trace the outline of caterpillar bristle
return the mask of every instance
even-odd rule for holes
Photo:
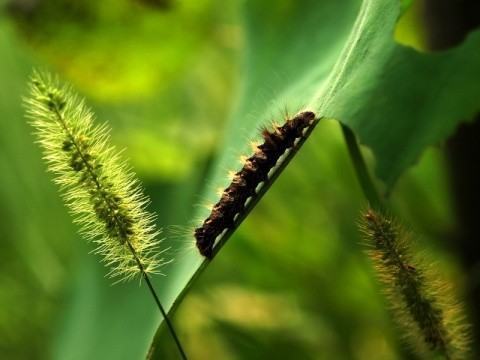
[[[213,255],[213,248],[217,238],[228,229],[232,228],[244,212],[247,201],[253,199],[269,180],[272,170],[288,151],[300,144],[297,139],[306,138],[305,130],[315,124],[315,113],[307,111],[298,114],[292,118],[288,118],[282,126],[275,126],[270,130],[264,127],[261,131],[263,143],[255,142],[251,143],[253,154],[244,161],[242,169],[236,172],[229,172],[230,184],[220,195],[220,199],[215,205],[209,215],[203,222],[201,226],[196,228],[194,232],[197,246],[201,254],[210,259]]]

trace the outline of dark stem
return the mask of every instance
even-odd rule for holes
[[[186,354],[184,350],[173,326],[165,310],[162,305],[154,288],[148,275],[144,270],[143,266],[141,262],[138,258],[134,249],[129,241],[126,241],[135,259],[145,281],[154,299],[156,304],[162,315],[171,335],[175,342],[182,359],[187,360]]]
[[[470,123],[461,123],[454,134],[446,142],[447,164],[449,170],[450,184],[453,194],[453,203],[457,225],[455,234],[449,238],[449,243],[458,253],[466,273],[466,292],[470,314],[469,318],[472,323],[473,336],[471,344],[477,354],[475,358],[478,358],[480,339],[480,312],[478,308],[480,301],[480,284],[479,280],[480,266],[480,249],[478,220],[480,216],[480,193],[479,189],[480,179],[480,116],[478,113]],[[445,0],[424,0],[423,11],[423,17],[426,22],[429,48],[436,51],[448,49],[461,43],[472,30],[480,26],[480,2],[476,0],[463,0],[459,1]]]
[[[342,124],[341,125],[343,134],[349,153],[352,162],[359,182],[363,192],[371,207],[376,210],[382,210],[382,202],[377,190],[369,173],[365,162],[360,150],[355,136],[350,128]]]
[[[172,337],[175,342],[182,359],[187,360],[187,357],[180,342],[173,326],[168,317],[166,312],[161,303],[148,275],[145,271],[143,265],[137,255],[137,254],[130,241],[126,239],[127,244],[148,287],[152,295],[157,306],[160,311]],[[101,190],[102,186],[94,175],[94,171],[82,152],[69,128],[68,128],[62,115],[59,109],[55,105],[54,111],[60,123],[75,147],[90,174],[98,190]],[[112,215],[115,221],[120,228],[122,227],[121,223],[112,210]],[[105,202],[111,208],[110,204],[107,198],[100,192]]]

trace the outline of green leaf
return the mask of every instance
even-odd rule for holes
[[[406,168],[413,164],[425,147],[441,140],[448,136],[459,122],[470,119],[480,107],[480,51],[480,33],[474,32],[459,47],[442,53],[424,54],[394,42],[393,34],[400,10],[399,2],[395,0],[387,1],[367,0],[362,3],[354,24],[350,25],[352,10],[357,10],[356,1],[318,3],[306,0],[301,2],[291,2],[290,7],[268,13],[273,7],[266,3],[247,5],[247,28],[249,32],[246,90],[236,117],[245,124],[246,115],[256,113],[258,122],[285,104],[295,110],[303,104],[322,115],[337,119],[352,128],[358,135],[363,143],[373,149],[377,162],[376,174],[390,187]],[[270,90],[275,93],[258,100],[258,94]],[[345,29],[351,32],[346,40]],[[338,51],[338,46],[343,46],[342,52]]]
[[[355,130],[362,142],[372,149],[377,161],[376,173],[390,188],[404,170],[414,163],[426,146],[437,143],[449,135],[460,122],[470,119],[480,108],[480,84],[477,80],[480,76],[480,33],[476,32],[470,35],[460,47],[442,53],[434,54],[421,54],[410,48],[399,45],[393,41],[393,32],[398,11],[394,1],[387,7],[388,2],[376,1],[365,1],[356,24],[357,30],[352,34],[340,59],[326,83],[325,90],[320,92],[317,100],[312,101],[319,112],[340,120]]]
[[[245,6],[245,19],[247,38],[244,81],[240,98],[233,115],[225,130],[223,149],[228,149],[221,153],[207,182],[219,186],[226,185],[225,169],[236,167],[236,156],[249,151],[245,135],[254,137],[259,127],[278,115],[283,107],[287,106],[290,113],[294,113],[306,107],[321,115],[339,120],[354,130],[362,142],[373,150],[376,160],[376,173],[390,189],[404,170],[413,164],[425,148],[440,141],[450,134],[459,122],[470,119],[480,107],[480,33],[476,32],[469,36],[462,45],[442,53],[424,54],[396,43],[393,34],[401,9],[399,0],[331,1],[304,0],[278,1],[248,1]],[[193,251],[178,260],[161,286],[169,294],[164,297],[167,307],[178,304],[192,282],[204,267],[201,257]],[[216,201],[213,189],[205,189],[205,199]],[[158,342],[159,334],[154,341],[153,348]],[[152,358],[161,356],[154,352]],[[200,218],[208,212],[199,213]]]
[[[406,168],[411,165],[426,146],[437,142],[449,134],[459,121],[469,118],[479,107],[479,39],[478,33],[473,34],[458,48],[436,54],[422,54],[394,42],[393,31],[400,9],[398,0],[358,1],[351,0],[337,1],[283,1],[248,1],[245,8],[245,23],[247,35],[247,48],[241,93],[232,116],[225,130],[223,148],[206,183],[213,185],[205,190],[203,198],[215,201],[214,187],[226,185],[225,169],[237,167],[236,156],[248,152],[248,137],[257,135],[259,126],[274,118],[281,119],[278,115],[286,105],[291,114],[307,106],[321,114],[340,120],[355,130],[362,142],[373,150],[377,161],[377,174],[391,186]],[[133,284],[112,287],[103,279],[104,269],[95,261],[69,227],[58,235],[51,229],[45,238],[50,240],[80,243],[75,251],[81,254],[82,270],[74,284],[73,302],[54,355],[60,359],[104,358],[139,358],[146,353],[150,336],[160,321],[146,290]],[[165,269],[167,276],[156,280],[156,286],[166,307],[177,306],[204,265],[203,259],[194,248],[179,252],[173,264]],[[176,187],[178,193],[169,197],[170,187],[157,192],[161,200],[152,202],[164,206],[156,209],[164,223],[176,223],[178,218],[164,218],[185,192],[185,188]],[[42,175],[39,157],[25,164],[25,179],[35,187]],[[30,214],[37,214],[46,204],[56,200],[56,214],[64,214],[56,194],[49,188],[49,194],[42,198]],[[120,346],[124,339],[126,325],[133,335],[126,346]],[[16,103],[18,91],[5,102],[4,107]],[[16,109],[11,112],[20,115],[7,118],[18,119],[23,111]],[[38,164],[34,172],[27,169],[29,163]],[[3,53],[8,55],[11,44],[6,43]],[[16,80],[8,83],[25,83],[26,75],[24,81]],[[16,146],[15,155],[23,153]],[[193,192],[193,181],[187,193]],[[67,223],[64,215],[59,223]],[[194,241],[189,236],[187,240],[190,244]],[[90,326],[97,321],[99,326]],[[14,58],[8,65],[16,63]],[[10,139],[9,146],[15,146]]]

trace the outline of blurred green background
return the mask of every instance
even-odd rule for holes
[[[11,0],[0,4],[0,319],[0,359],[135,359],[144,357],[159,320],[147,291],[136,283],[112,286],[96,256],[87,254],[93,248],[80,239],[52,183],[23,114],[21,102],[32,67],[49,69],[71,83],[91,104],[99,119],[111,123],[114,143],[124,152],[152,199],[151,210],[157,213],[160,226],[176,225],[189,230],[197,206],[203,205],[202,189],[208,185],[206,177],[220,149],[225,126],[237,103],[244,73],[245,36],[241,1],[199,0],[84,0]],[[415,358],[401,346],[356,228],[360,211],[367,205],[358,184],[337,122],[323,121],[281,177],[190,290],[173,316],[177,331],[192,359],[392,359]],[[455,227],[444,150],[440,147],[426,149],[415,166],[403,174],[391,193],[392,207],[418,235],[420,244],[462,291],[465,277],[457,259],[446,244]],[[401,18],[396,33],[397,41],[419,49],[425,48],[424,28],[418,3]],[[162,340],[164,358],[175,358],[175,349],[167,334]],[[164,233],[175,250],[184,239],[166,228]],[[375,161],[366,148],[365,154],[373,168]],[[163,269],[166,277],[175,261]],[[184,254],[173,251],[170,255],[178,258]]]

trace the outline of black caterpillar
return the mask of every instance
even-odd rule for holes
[[[268,180],[268,173],[276,164],[278,160],[285,152],[296,144],[296,140],[304,137],[305,130],[313,124],[315,119],[315,113],[307,111],[298,114],[285,122],[282,126],[277,126],[271,131],[264,129],[262,135],[264,142],[256,148],[255,153],[246,160],[242,169],[235,174],[231,183],[223,192],[221,198],[214,206],[209,216],[204,220],[203,224],[194,231],[197,246],[201,254],[209,259],[213,258],[213,248],[217,237],[226,229],[233,228],[237,214],[241,214],[244,210],[248,198],[256,196],[256,189],[259,184]]]

